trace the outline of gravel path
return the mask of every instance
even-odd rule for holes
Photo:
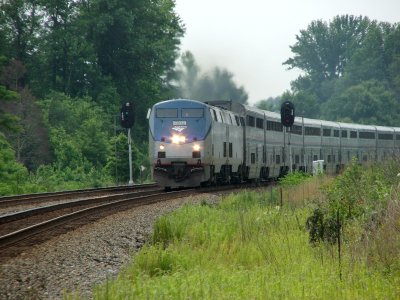
[[[219,196],[210,194],[204,194],[197,196],[177,199],[133,209],[107,217],[97,222],[60,236],[33,248],[29,251],[0,265],[0,299],[62,299],[65,291],[79,291],[80,295],[90,298],[92,287],[102,282],[107,278],[114,277],[125,263],[130,261],[133,253],[140,249],[147,237],[151,234],[154,221],[160,216],[177,208],[188,202],[199,203],[204,200],[213,203],[219,200]]]

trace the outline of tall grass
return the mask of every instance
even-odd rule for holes
[[[239,194],[226,197],[217,206],[203,205],[188,205],[169,215],[161,217],[156,223],[152,243],[145,246],[134,258],[133,263],[124,270],[118,277],[95,289],[94,298],[99,299],[266,299],[272,298],[307,299],[398,299],[400,295],[400,275],[395,272],[384,272],[379,268],[375,268],[367,255],[363,258],[353,259],[353,243],[345,242],[340,271],[335,246],[324,243],[310,245],[305,223],[312,211],[310,207],[303,204],[312,198],[320,195],[322,182],[320,178],[306,180],[303,186],[291,187],[283,186],[282,199],[283,206],[280,206],[280,188],[259,193],[245,191]]]

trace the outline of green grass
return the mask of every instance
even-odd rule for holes
[[[272,193],[274,199],[270,199],[271,192],[267,190],[265,194],[245,192],[227,197],[218,206],[202,205],[194,206],[188,205],[158,220],[155,227],[152,243],[145,246],[134,258],[133,263],[129,266],[116,278],[95,289],[94,294],[95,299],[277,299],[398,299],[400,295],[400,272],[383,272],[378,268],[370,267],[364,257],[355,257],[350,248],[351,243],[344,243],[340,269],[336,247],[322,243],[312,247],[309,243],[309,237],[304,225],[312,210],[306,206],[291,205],[286,198],[282,207],[276,205],[276,192]]]

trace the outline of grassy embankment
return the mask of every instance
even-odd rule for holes
[[[304,178],[298,174],[290,176],[281,185],[283,190],[282,207],[279,188],[264,193],[244,192],[224,198],[218,205],[212,206],[205,203],[197,206],[190,205],[161,218],[156,223],[152,241],[137,254],[132,263],[118,277],[95,289],[94,296],[98,299],[272,299],[280,298],[301,299],[398,299],[400,295],[400,244],[399,170],[399,164],[393,162],[382,167],[372,166],[363,170],[355,164],[336,179],[320,178]],[[338,232],[340,232],[340,260],[338,248]]]

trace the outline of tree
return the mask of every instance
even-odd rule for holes
[[[29,89],[23,86],[26,70],[25,66],[19,60],[11,59],[7,65],[3,69],[1,76],[1,82],[8,86],[12,91],[16,93],[15,101],[10,101],[4,105],[4,110],[8,113],[18,118],[17,125],[19,130],[7,130],[6,136],[16,153],[16,158],[18,162],[22,163],[30,170],[35,170],[41,163],[47,163],[51,161],[48,139],[48,133],[42,121],[42,116],[41,112],[37,106],[35,97],[33,97]]]
[[[278,96],[274,98],[272,97],[270,97],[264,100],[260,100],[260,101],[256,103],[256,107],[260,109],[275,112],[280,112],[281,105],[282,101],[280,96]]]
[[[22,193],[23,189],[22,185],[26,180],[28,176],[27,170],[20,164],[15,161],[15,154],[13,150],[4,137],[0,131],[0,196],[12,194]]]
[[[366,80],[386,80],[387,67],[386,66],[384,38],[386,24],[376,24],[376,22],[372,22],[364,39],[359,48],[355,50],[346,68],[346,84],[349,86],[358,84]]]
[[[6,102],[14,101],[17,99],[17,95],[15,92],[8,90],[5,86],[0,83],[0,105],[1,103],[0,110],[0,133],[3,131],[16,131],[19,129],[18,128],[17,124],[18,118],[11,114],[6,112],[4,108]],[[5,57],[1,56],[0,57],[0,70],[2,69],[5,59]]]
[[[397,109],[393,101],[400,96],[400,45],[399,41],[400,35],[399,25],[372,21],[367,18],[350,16],[338,16],[328,23],[320,21],[314,21],[296,37],[297,41],[291,48],[294,53],[293,57],[283,63],[291,68],[299,68],[305,72],[292,83],[292,93],[291,97],[296,106],[296,111],[308,117],[336,120],[344,119],[356,122],[386,125],[395,124]]]
[[[147,109],[153,104],[163,98],[162,94],[163,86],[169,84],[166,80],[168,71],[173,69],[178,54],[177,50],[180,43],[180,39],[183,34],[183,27],[179,18],[173,10],[175,3],[171,0],[158,0],[154,1],[146,0],[137,1],[121,0],[106,1],[102,0],[93,0],[84,8],[83,12],[88,23],[88,40],[92,43],[103,75],[110,76],[122,101],[135,101],[138,116],[146,115]],[[147,126],[145,118],[138,118],[139,126]]]
[[[338,96],[332,99],[326,104],[331,118],[334,120],[349,119],[356,123],[367,124],[372,124],[386,126],[398,126],[398,115],[400,114],[400,110],[394,93],[390,91],[385,83],[375,80],[368,81],[364,81],[357,85],[351,86]]]
[[[306,73],[293,83],[295,90],[307,91],[308,94],[314,94],[321,103],[328,100],[334,93],[336,80],[343,76],[347,65],[355,51],[360,47],[364,40],[371,22],[368,18],[345,15],[346,16],[336,16],[329,24],[320,20],[311,22],[307,29],[300,31],[300,35],[296,35],[297,42],[290,47],[295,56],[282,63],[290,69],[298,68]]]
[[[25,63],[29,56],[35,52],[35,47],[39,33],[41,12],[38,0],[6,0],[0,2],[0,21],[1,35],[4,42],[2,52],[0,54],[16,59]]]
[[[110,141],[110,145],[113,149],[113,152],[109,155],[105,169],[109,175],[113,177],[116,183],[124,183],[128,182],[129,178],[129,170],[128,147],[127,135],[122,133],[113,137]],[[132,166],[133,178],[136,183],[139,180],[143,180],[147,179],[150,174],[150,164],[149,159],[147,152],[148,147],[147,143],[142,144],[136,143],[132,143]],[[145,167],[144,173],[140,171],[141,166]]]
[[[46,100],[42,100],[40,104],[44,112],[44,117],[49,128],[51,145],[55,158],[55,162],[60,168],[69,166],[73,168],[78,167],[81,162],[86,161],[95,167],[101,167],[105,165],[110,151],[108,143],[109,132],[111,125],[111,118],[107,118],[101,108],[88,98],[72,98],[60,93],[52,93]]]
[[[343,16],[337,16],[328,24],[320,20],[311,22],[306,30],[300,30],[300,35],[296,35],[297,42],[290,47],[295,56],[289,59],[282,64],[288,65],[289,69],[296,68],[300,69],[313,79],[318,79],[318,80],[338,78],[342,76],[345,68],[352,55],[362,42],[367,34],[368,28],[371,22],[367,17]]]

